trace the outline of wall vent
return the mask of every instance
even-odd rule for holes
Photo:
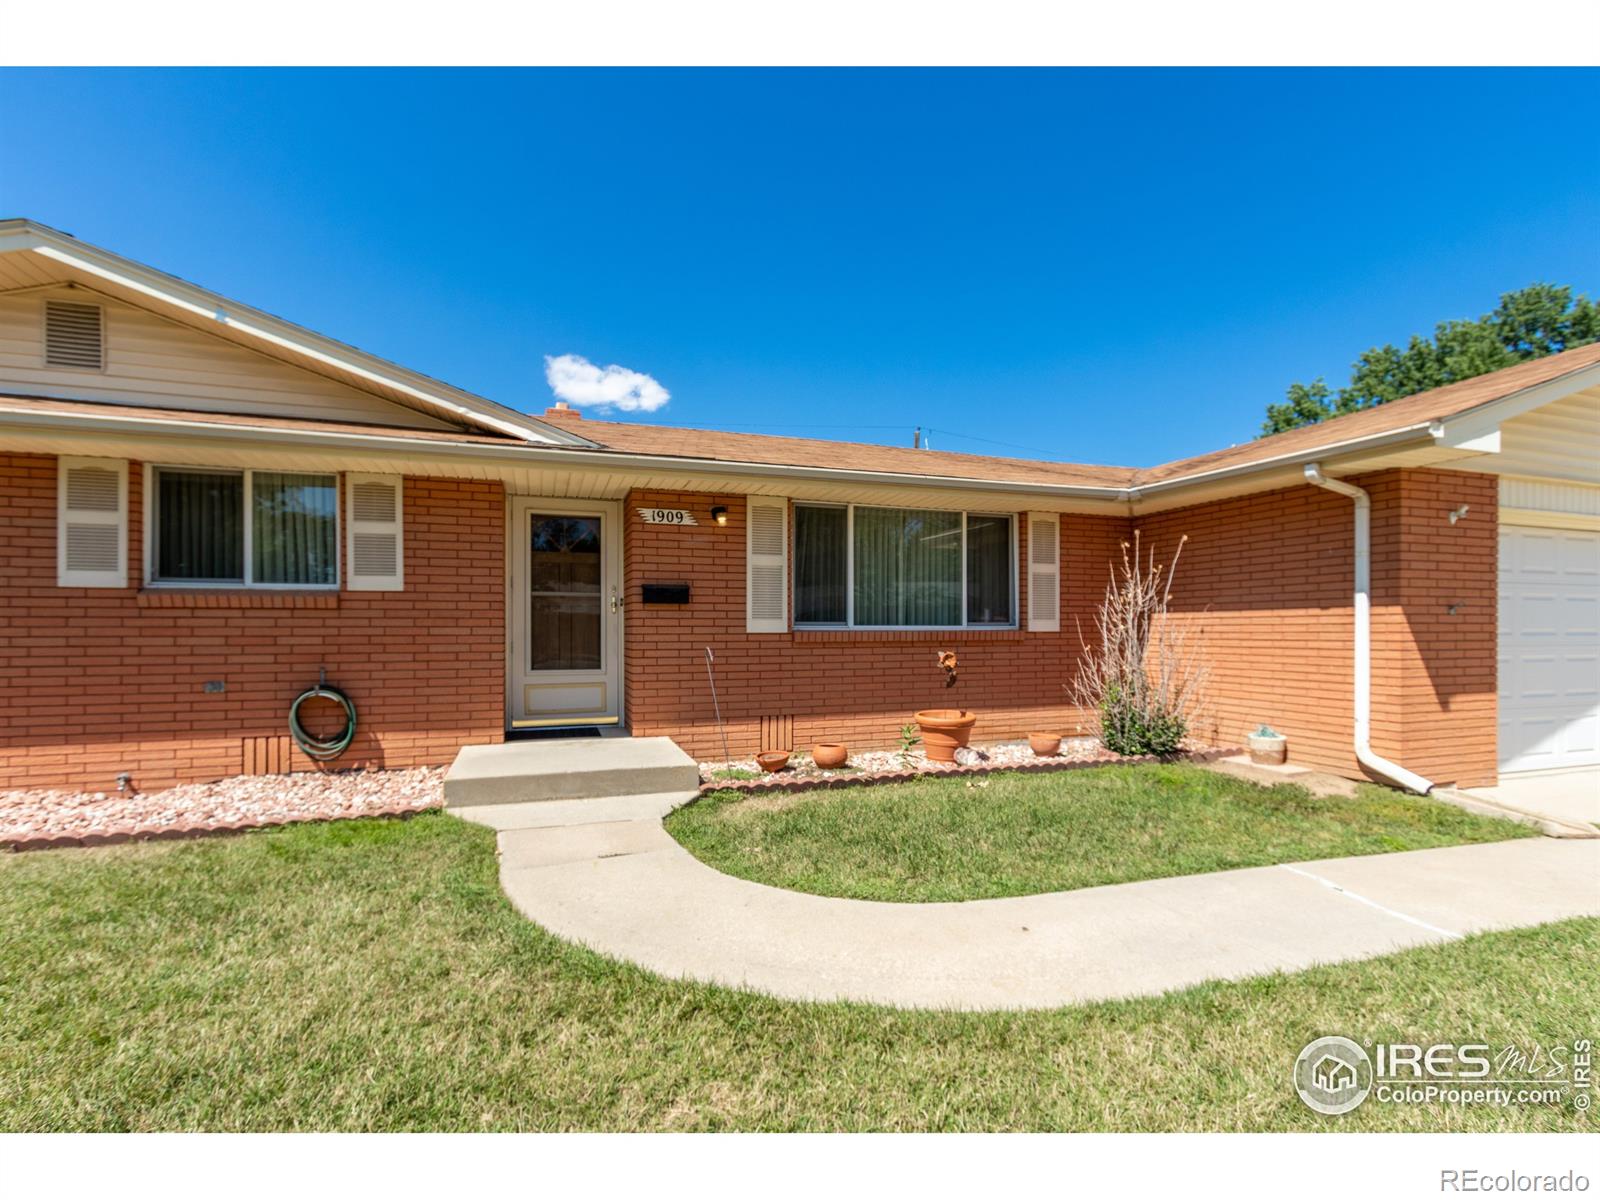
[[[45,302],[45,365],[98,371],[104,367],[104,338],[103,309],[98,305],[50,300]]]

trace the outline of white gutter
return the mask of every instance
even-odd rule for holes
[[[1355,752],[1359,762],[1375,774],[1405,789],[1425,795],[1434,787],[1433,783],[1417,774],[1376,754],[1370,745],[1371,723],[1370,498],[1364,489],[1323,475],[1320,464],[1314,462],[1304,465],[1305,478],[1312,484],[1351,498],[1354,502],[1354,598],[1355,632],[1354,668]]]

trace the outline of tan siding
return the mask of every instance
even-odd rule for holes
[[[80,289],[60,288],[0,296],[0,389],[32,395],[220,412],[247,413],[435,429],[452,428],[441,420],[170,322],[144,310]],[[71,370],[43,365],[43,303],[49,298],[101,304],[105,308],[106,364],[104,371]]]
[[[1543,477],[1600,484],[1600,388],[1595,388],[1564,398],[1507,421],[1502,427],[1502,445],[1500,454],[1489,456],[1482,467],[1503,475]]]

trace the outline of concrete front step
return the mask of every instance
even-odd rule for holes
[[[443,788],[447,808],[657,794],[691,791],[699,786],[698,764],[667,737],[637,738],[583,738],[536,740],[463,747],[446,775]]]
[[[642,821],[658,821],[674,810],[695,799],[700,794],[697,790],[633,796],[475,805],[450,805],[449,812],[462,819],[503,832],[615,823],[638,823]]]

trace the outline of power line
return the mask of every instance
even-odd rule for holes
[[[938,433],[963,440],[972,441],[1026,451],[1036,455],[1039,451],[1037,447],[1024,445],[975,436],[944,429],[932,427],[924,427],[929,433]]]

